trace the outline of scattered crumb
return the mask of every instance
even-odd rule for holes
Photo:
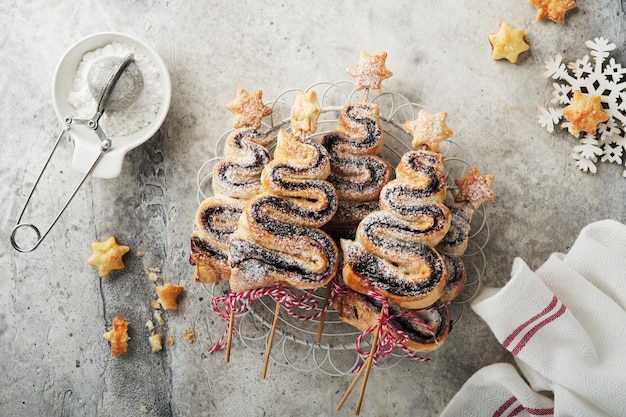
[[[168,283],[164,286],[156,286],[156,294],[157,292],[159,302],[164,309],[171,310],[178,310],[178,296],[184,291],[184,287],[182,286],[173,285]]]
[[[160,308],[161,310],[161,305],[158,300],[151,300],[150,305],[151,308],[159,310]]]
[[[166,345],[168,346],[172,346],[175,342],[174,338],[172,336],[168,336],[166,340]]]
[[[135,254],[139,257],[143,257],[145,254],[145,252],[143,251],[139,251]]]
[[[153,331],[155,328],[155,326],[152,320],[148,320],[146,323],[146,325],[149,331]]]
[[[148,406],[143,405],[140,407],[140,411],[147,414],[149,411],[147,407]]]
[[[154,312],[154,316],[156,320],[159,325],[163,325],[165,323],[162,317],[161,311],[159,310],[155,310]]]
[[[115,357],[127,351],[127,342],[129,338],[127,333],[128,329],[128,323],[123,319],[119,316],[115,316],[113,320],[113,328],[102,336],[111,342],[111,355]]]
[[[151,348],[152,352],[157,352],[161,350],[162,350],[162,335],[158,333],[153,335],[149,336],[149,341]]]
[[[159,277],[158,274],[160,273],[160,269],[158,268],[147,268],[146,270],[145,268],[145,273],[148,278],[151,282],[155,282],[157,281]]]
[[[189,329],[184,332],[183,337],[185,339],[190,343],[192,343],[196,341],[197,340],[195,332],[191,329]]]

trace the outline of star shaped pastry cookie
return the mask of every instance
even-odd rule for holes
[[[433,152],[437,152],[442,141],[452,136],[454,132],[446,125],[447,112],[441,112],[433,114],[423,109],[418,112],[418,118],[412,121],[405,122],[404,126],[404,130],[413,136],[412,146],[416,148],[423,145]]]
[[[492,59],[497,60],[506,59],[513,64],[517,63],[520,54],[530,49],[529,45],[524,39],[525,33],[523,29],[515,29],[506,23],[501,21],[498,32],[492,34],[488,36],[492,49]]]
[[[103,334],[103,337],[109,341],[111,345],[111,356],[117,356],[127,351],[127,342],[129,338],[127,333],[128,329],[128,323],[123,319],[119,316],[115,316],[113,320],[113,328],[108,332]]]
[[[318,118],[321,113],[321,108],[318,102],[317,95],[313,89],[306,92],[298,92],[295,103],[291,110],[291,124],[293,133],[297,135],[301,132],[315,132],[317,128],[317,122]]]
[[[491,189],[491,186],[495,178],[491,175],[482,175],[476,167],[471,166],[465,176],[454,180],[455,183],[458,187],[458,192],[455,197],[455,202],[459,203],[468,202],[475,211],[479,207],[482,202],[486,200],[492,200],[496,197],[494,193]]]
[[[572,100],[570,105],[563,109],[563,115],[570,123],[569,132],[575,135],[582,131],[592,135],[596,134],[598,124],[609,120],[609,115],[602,110],[601,101],[601,96],[586,96],[579,90],[574,91]]]
[[[260,130],[262,119],[272,113],[272,109],[264,104],[262,100],[262,90],[251,93],[238,86],[236,99],[226,104],[226,108],[233,113],[234,117],[233,127],[237,129],[246,127]]]
[[[122,258],[129,250],[129,247],[124,245],[118,244],[114,236],[111,236],[110,238],[104,241],[97,241],[92,243],[92,255],[87,262],[91,265],[97,268],[99,277],[101,278],[107,275],[110,271],[115,270],[124,269],[124,264]]]
[[[564,24],[565,14],[568,10],[576,8],[576,3],[572,0],[528,0],[537,10],[536,20],[541,20],[548,19],[560,24]]]
[[[351,76],[355,78],[355,89],[358,90],[367,89],[376,90],[380,90],[382,81],[387,78],[391,77],[394,74],[385,67],[385,63],[387,56],[386,51],[375,55],[370,55],[365,52],[361,52],[361,57],[357,64],[349,67],[347,71]]]
[[[164,309],[169,310],[178,310],[178,296],[184,291],[184,287],[182,286],[173,285],[169,283],[163,286],[157,286],[155,289],[158,297],[158,301]]]

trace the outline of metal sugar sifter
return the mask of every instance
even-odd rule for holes
[[[135,64],[133,54],[129,54],[122,58],[116,57],[105,57],[95,62],[90,69],[87,79],[90,92],[98,104],[95,113],[92,117],[85,119],[66,116],[63,121],[65,125],[58,136],[49,155],[40,172],[27,198],[10,237],[12,245],[15,249],[21,252],[30,252],[38,246],[51,230],[74,197],[81,186],[102,158],[112,148],[112,142],[103,130],[99,122],[106,109],[123,110],[133,104],[143,89],[143,79],[139,70]],[[85,125],[96,135],[100,142],[100,150],[97,156],[48,228],[42,233],[37,226],[31,223],[22,222],[22,218],[39,183],[61,140],[74,125]],[[16,237],[18,231],[25,228],[33,230],[36,235],[36,240],[33,246],[24,247],[17,242]]]

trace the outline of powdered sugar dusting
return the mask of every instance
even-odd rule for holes
[[[72,88],[67,97],[68,103],[72,105],[76,112],[73,116],[77,118],[88,118],[93,117],[97,109],[97,102],[89,91],[88,80],[88,73],[93,64],[102,58],[109,57],[117,57],[121,59],[129,53],[133,54],[135,63],[139,69],[143,78],[143,90],[135,102],[128,108],[120,111],[106,110],[99,123],[108,137],[122,137],[130,135],[149,125],[154,120],[159,109],[163,98],[161,93],[162,89],[160,76],[157,68],[146,56],[130,45],[119,42],[113,42],[98,49],[85,53],[74,75]]]

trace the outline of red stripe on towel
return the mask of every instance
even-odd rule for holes
[[[553,416],[554,414],[554,408],[540,408],[538,409],[532,408],[525,409],[529,414],[539,416]]]
[[[492,417],[501,417],[505,415],[508,417],[513,417],[519,415],[523,411],[525,411],[529,414],[533,416],[554,416],[554,408],[526,408],[518,402],[518,399],[514,396],[512,396],[501,405],[494,413]],[[508,414],[504,414],[509,410]],[[512,410],[510,409],[515,406]]]
[[[561,316],[562,316],[566,309],[565,305],[561,304],[559,310],[543,320],[533,327],[524,335],[520,341],[511,352],[515,356],[523,349],[531,338],[541,329],[548,324],[552,322]]]
[[[511,405],[517,401],[517,399],[514,395],[507,400],[494,412],[493,417],[501,417],[507,409],[509,409]]]
[[[538,314],[534,316],[519,326],[506,338],[502,344],[506,349],[518,335],[527,327],[537,320],[546,315],[553,309],[554,309],[558,302],[557,296],[554,296],[548,306]]]

